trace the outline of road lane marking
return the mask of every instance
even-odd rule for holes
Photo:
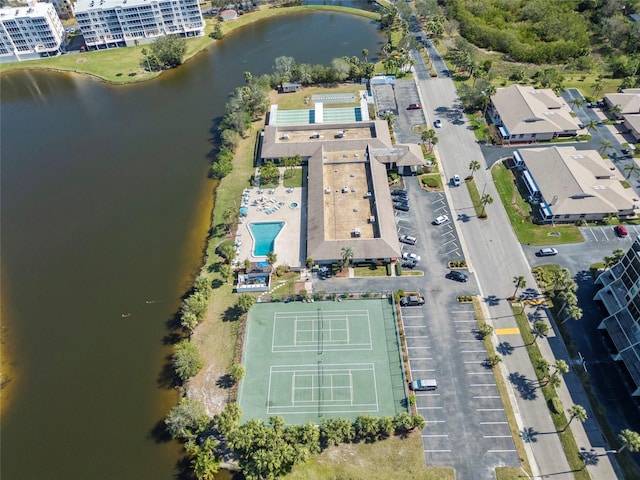
[[[499,328],[495,330],[496,335],[505,335],[516,334],[520,334],[520,332],[519,328]]]

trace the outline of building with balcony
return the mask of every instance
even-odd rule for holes
[[[30,6],[18,7],[5,7],[0,10],[0,63],[11,62],[41,58],[60,54],[66,41],[65,30],[56,12],[54,5],[49,3],[37,3]]]
[[[492,122],[496,127],[503,142],[508,143],[529,143],[549,140],[560,137],[571,137],[576,136],[581,127],[579,120],[571,115],[572,111],[568,104],[550,89],[536,89],[530,86],[513,85],[497,89],[496,95],[491,96],[488,114]]]
[[[632,189],[624,187],[621,176],[611,160],[602,158],[596,150],[577,150],[574,146],[557,147],[548,147],[519,149],[515,151],[513,157],[515,167],[520,170],[520,177],[529,194],[528,200],[534,207],[539,219],[544,222],[565,223],[583,221],[599,221],[611,216],[615,216],[625,219],[635,217],[638,204]]]
[[[614,360],[622,362],[629,374],[631,392],[633,396],[640,396],[640,242],[637,238],[619,263],[601,274],[596,280],[596,284],[602,286],[594,298],[602,302],[608,313],[607,317],[603,319],[598,328],[607,331],[616,351],[612,356]]]
[[[79,0],[76,5],[76,17],[84,37],[87,48],[91,50],[113,48],[148,43],[162,36],[177,34],[186,37],[204,36],[204,22],[198,0]]]

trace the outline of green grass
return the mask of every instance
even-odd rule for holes
[[[420,176],[420,185],[427,188],[431,190],[442,190],[443,186],[442,184],[442,180],[441,176],[437,173],[431,173]]]
[[[322,453],[314,456],[306,463],[294,467],[291,473],[282,478],[285,480],[322,480],[333,479],[366,480],[386,480],[400,477],[404,480],[454,480],[455,476],[453,469],[445,467],[425,467],[422,440],[419,432],[415,432],[404,439],[394,437],[373,443],[366,443],[344,444],[337,447],[331,447]]]
[[[473,204],[475,212],[478,217],[482,214],[484,209],[480,202],[481,195],[473,178],[465,182]],[[484,211],[485,215],[486,215],[486,210]]]
[[[298,188],[303,186],[303,168],[294,168],[296,169],[288,170],[294,174],[291,177],[287,178],[286,172],[283,180],[283,185],[286,187],[294,187]]]
[[[523,244],[542,246],[547,245],[574,243],[581,242],[585,240],[576,225],[534,225],[530,218],[531,207],[522,197],[515,186],[513,173],[502,164],[496,164],[492,169],[492,175],[502,202],[519,241]]]
[[[354,273],[355,277],[372,277],[387,276],[386,266],[377,266],[373,263],[365,265],[359,265],[354,267]]]
[[[485,141],[489,136],[489,129],[487,124],[481,112],[476,112],[469,116],[471,127],[477,140],[481,141]]]
[[[564,410],[572,405],[564,405],[563,411],[556,413],[550,410],[549,411],[569,464],[574,474],[575,480],[591,480],[587,470],[583,470],[584,463],[580,455],[580,451],[577,445],[570,429],[560,432],[568,423]],[[535,366],[543,357],[535,341],[535,337],[531,331],[531,326],[522,308],[519,304],[513,306],[513,312],[532,364]],[[539,387],[548,405],[557,395],[555,389],[549,385]],[[542,385],[543,373],[536,368],[536,373],[538,380]],[[553,431],[549,434],[556,434]]]

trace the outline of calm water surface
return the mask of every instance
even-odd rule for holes
[[[175,479],[180,445],[159,440],[153,429],[176,401],[176,394],[162,382],[161,370],[171,349],[162,343],[170,320],[199,263],[208,226],[212,185],[206,177],[211,121],[222,114],[228,94],[244,81],[243,72],[270,73],[276,56],[291,55],[299,62],[327,64],[336,56],[378,52],[383,39],[375,25],[366,19],[333,13],[308,13],[268,20],[242,29],[179,69],[143,85],[112,87],[77,76],[32,72],[5,75],[0,78],[1,176],[3,371],[10,372],[3,407],[1,477],[5,480]]]

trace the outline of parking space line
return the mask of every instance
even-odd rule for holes
[[[453,239],[443,243],[443,246],[445,246],[450,243],[455,242],[456,242],[456,238],[454,237]]]
[[[454,249],[447,252],[446,251],[446,255],[452,254],[454,252],[458,251],[459,248],[456,248]]]
[[[604,229],[604,227],[600,227],[601,229],[601,231],[606,240],[609,241],[609,238]]]
[[[419,410],[428,410],[437,409],[441,409],[444,407],[440,406],[435,406],[431,407],[418,407]]]
[[[411,357],[410,360],[416,360],[414,361],[423,360],[433,360],[433,358],[431,357]]]
[[[474,396],[471,398],[478,399],[488,399],[486,398],[492,399],[496,399],[501,397],[499,396],[493,396],[489,395],[491,396]],[[504,423],[506,423],[505,421]]]
[[[474,339],[472,340],[458,340],[459,343],[468,343],[481,341],[478,339]]]
[[[468,319],[464,320],[454,320],[454,323],[476,323],[476,320],[474,319]]]
[[[403,315],[403,318],[409,319],[410,318],[424,318],[424,315]],[[425,326],[412,326],[415,327],[427,327]]]
[[[482,362],[482,360],[475,360],[473,361],[466,361],[463,363],[468,364],[481,364]]]
[[[587,229],[590,234],[591,234],[593,238],[596,242],[598,241],[596,236],[593,230],[593,229],[588,228],[590,229]]]
[[[489,383],[487,384],[472,384],[468,386],[473,387],[481,387],[490,386],[494,386],[497,384],[493,383]]]
[[[428,326],[424,325],[405,325],[404,328],[425,328]],[[405,316],[404,318],[410,318]]]
[[[473,313],[473,310],[453,310],[449,313],[456,314]]]
[[[467,372],[467,375],[493,375],[493,372],[491,371],[487,372]]]
[[[412,367],[411,371],[414,372],[435,372],[435,369],[413,369]]]
[[[468,329],[464,329],[466,330],[456,330],[456,333],[475,333],[473,332]]]
[[[483,438],[511,438],[511,436],[509,435],[490,435],[492,436],[483,435]]]
[[[430,419],[428,423],[430,424],[435,423],[446,423],[446,420],[434,420]]]
[[[408,339],[419,338],[430,338],[429,336],[423,335],[413,335],[409,336],[404,337]]]
[[[438,393],[426,393],[420,396],[428,397],[435,396],[440,396],[440,394]]]
[[[461,353],[486,353],[486,350],[464,350],[466,351],[461,351]]]
[[[503,422],[497,421],[490,422],[492,421],[488,422],[481,422],[478,424],[485,425],[502,424],[508,424],[508,422],[504,421]],[[430,423],[432,423],[431,421]]]
[[[487,450],[487,453],[495,453],[512,452],[516,452],[516,450],[514,449],[507,449],[503,450]]]
[[[478,408],[480,409],[476,409],[476,411],[504,411],[504,409],[502,408]]]
[[[429,349],[432,347],[420,346],[414,346],[416,347],[411,346],[407,346],[407,349]]]
[[[451,452],[451,450],[423,450],[423,452],[428,453],[444,453]]]

